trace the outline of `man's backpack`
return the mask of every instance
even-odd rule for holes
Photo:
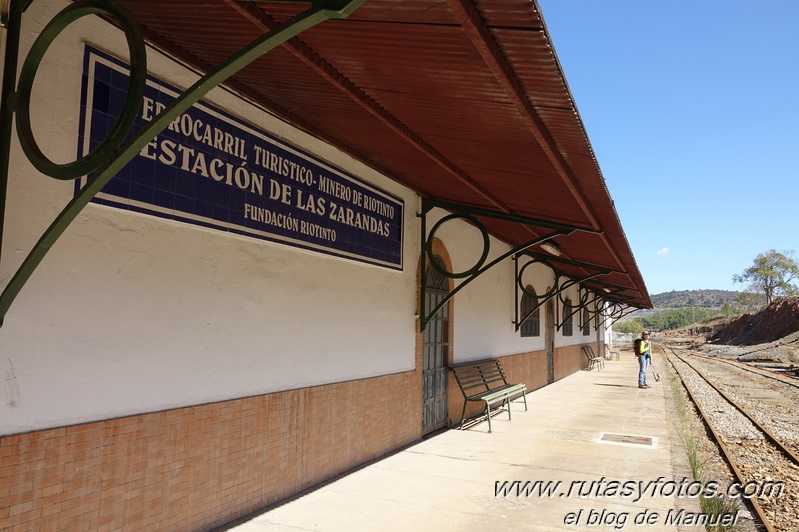
[[[633,343],[634,351],[635,356],[640,356],[640,343],[642,342],[642,338],[636,338]]]

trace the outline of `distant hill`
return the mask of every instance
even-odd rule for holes
[[[652,303],[656,309],[675,308],[696,307],[714,309],[720,309],[726,304],[735,305],[736,296],[740,292],[724,290],[692,290],[688,291],[674,291],[651,295]]]

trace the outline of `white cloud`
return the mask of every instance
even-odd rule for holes
[[[665,247],[656,252],[656,255],[663,256],[668,255],[670,251],[669,248]]]

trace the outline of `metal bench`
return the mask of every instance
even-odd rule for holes
[[[453,373],[464,398],[464,404],[460,426],[463,430],[466,409],[468,402],[485,402],[485,414],[488,421],[489,433],[491,432],[491,414],[490,409],[492,405],[499,403],[506,404],[510,420],[511,419],[510,400],[520,394],[524,397],[525,411],[527,410],[526,395],[526,384],[509,384],[498,360],[494,359],[476,361],[455,365],[448,368]]]
[[[588,359],[589,363],[587,368],[589,371],[596,367],[599,369],[604,369],[604,361],[602,357],[595,355],[591,346],[582,346],[582,349]]]

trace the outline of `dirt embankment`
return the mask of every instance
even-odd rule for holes
[[[728,324],[709,339],[711,343],[697,346],[698,350],[711,354],[736,357],[740,360],[766,360],[779,361],[792,367],[799,362],[799,297],[787,297],[777,300],[765,309],[755,313],[746,314]]]
[[[733,321],[710,339],[715,343],[719,343],[735,345],[753,345],[776,341],[782,339],[799,331],[799,297],[786,297],[778,300],[762,311],[746,314]]]

